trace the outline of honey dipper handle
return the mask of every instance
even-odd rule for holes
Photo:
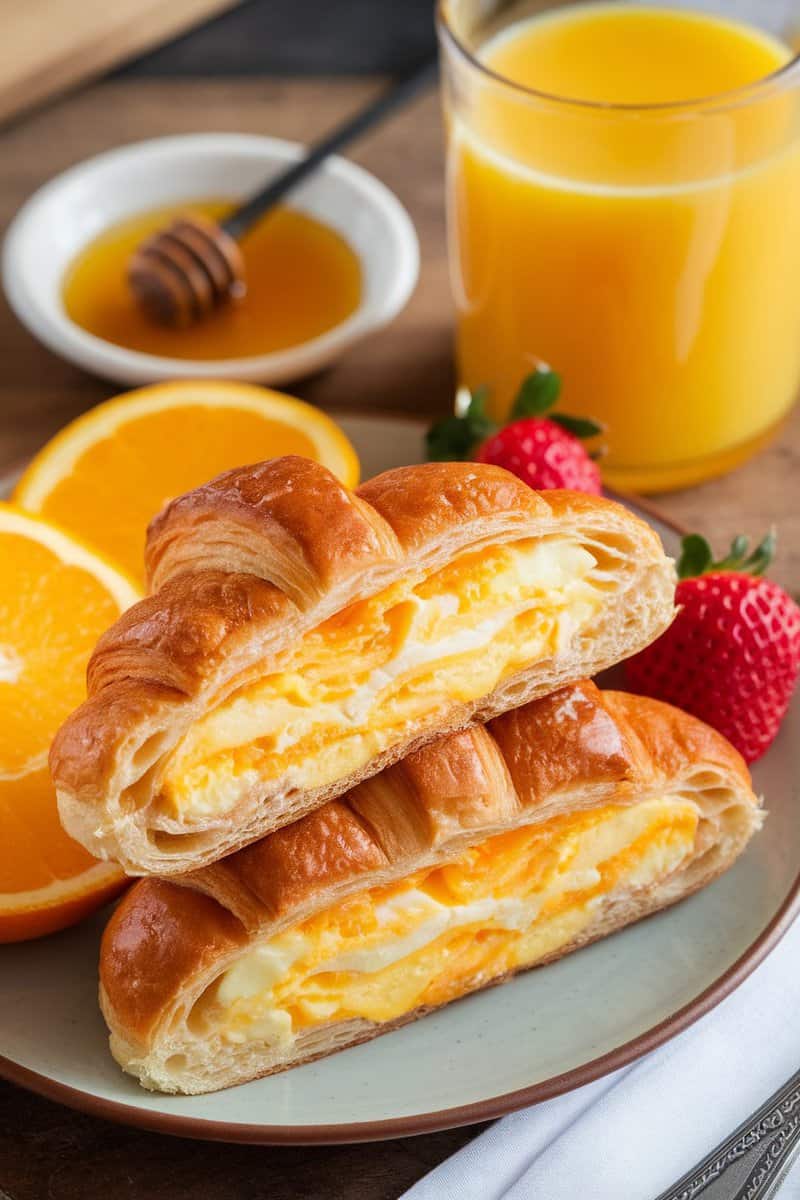
[[[258,219],[312,172],[327,158],[343,148],[433,83],[436,78],[438,65],[435,56],[407,76],[392,84],[373,101],[311,147],[306,156],[276,178],[234,211],[222,224],[222,229],[235,240],[241,237]]]

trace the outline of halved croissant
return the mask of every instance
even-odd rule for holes
[[[102,942],[100,996],[114,1058],[147,1088],[196,1094],[249,1080],[372,1038],[451,1000],[562,955],[688,895],[730,867],[762,820],[744,762],[723,737],[696,719],[657,701],[599,689],[583,681],[477,727],[442,737],[317,811],[213,866],[177,880],[140,880],[120,902]]]
[[[228,473],[171,504],[148,531],[147,564],[155,594],[131,608],[99,642],[88,669],[89,698],[67,721],[54,741],[50,761],[63,824],[94,856],[118,860],[129,873],[173,874],[206,864],[298,818],[442,732],[484,720],[629,656],[656,637],[673,617],[673,569],[653,531],[623,507],[606,499],[566,492],[535,493],[512,475],[493,467],[457,462],[391,470],[350,492],[322,467],[302,458],[284,458]]]

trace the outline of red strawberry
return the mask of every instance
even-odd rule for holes
[[[747,538],[736,538],[727,557],[714,564],[708,543],[696,534],[683,539],[676,600],[681,609],[670,628],[650,646],[626,662],[626,676],[633,690],[673,703],[707,722],[727,737],[749,763],[763,755],[776,736],[800,672],[800,609],[788,594],[775,583],[759,577],[771,560],[776,540],[772,534],[747,558]]]
[[[563,488],[595,494],[601,494],[601,476],[597,465],[588,455],[578,439],[552,420],[534,417],[513,422],[484,442],[477,451],[476,460],[505,468],[535,489]]]
[[[460,394],[456,414],[432,426],[427,435],[428,457],[433,459],[472,458],[506,468],[535,489],[564,488],[598,494],[601,490],[600,472],[578,439],[592,437],[601,432],[601,427],[593,421],[569,416],[560,412],[545,417],[556,403],[561,387],[559,375],[544,366],[524,379],[510,414],[513,421],[498,432],[486,411],[487,388]]]

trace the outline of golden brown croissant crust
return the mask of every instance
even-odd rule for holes
[[[581,676],[591,674],[632,653],[659,634],[672,617],[674,575],[655,532],[623,507],[605,499],[567,492],[536,493],[512,475],[495,467],[463,463],[430,464],[387,472],[350,492],[321,465],[289,456],[230,472],[173,502],[150,526],[145,557],[153,594],[127,611],[99,642],[88,667],[88,699],[65,723],[53,743],[50,760],[64,826],[96,856],[118,859],[131,873],[176,873],[212,861],[313,809],[437,734],[494,715]],[[616,590],[607,589],[598,621],[560,657],[513,676],[486,697],[443,709],[435,727],[421,724],[358,770],[318,788],[293,789],[287,776],[274,782],[274,793],[260,783],[227,821],[212,820],[189,827],[150,811],[164,764],[196,720],[237,690],[260,678],[280,656],[331,615],[402,580],[410,570],[435,570],[468,551],[525,538],[561,535],[585,538],[595,554],[613,557]]]
[[[122,899],[106,930],[101,950],[101,1003],[111,1031],[114,1056],[148,1086],[171,1090],[206,1090],[269,1072],[385,1031],[383,1025],[359,1020],[323,1041],[300,1042],[290,1061],[229,1062],[216,1073],[211,1053],[207,1073],[172,1069],[172,1052],[186,1053],[182,1022],[198,997],[249,946],[328,908],[348,894],[402,879],[423,867],[452,859],[461,851],[499,832],[606,805],[632,805],[666,793],[691,796],[701,815],[691,859],[657,887],[636,888],[598,909],[594,923],[555,957],[677,900],[709,882],[733,862],[761,821],[745,762],[723,737],[691,716],[658,701],[611,691],[601,693],[591,682],[581,682],[501,716],[486,727],[477,726],[441,738],[311,814],[218,863],[175,881],[142,880]]]

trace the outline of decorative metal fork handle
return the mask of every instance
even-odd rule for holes
[[[767,1200],[774,1197],[800,1147],[800,1070],[728,1138],[656,1200],[694,1200],[700,1196],[704,1200]]]

